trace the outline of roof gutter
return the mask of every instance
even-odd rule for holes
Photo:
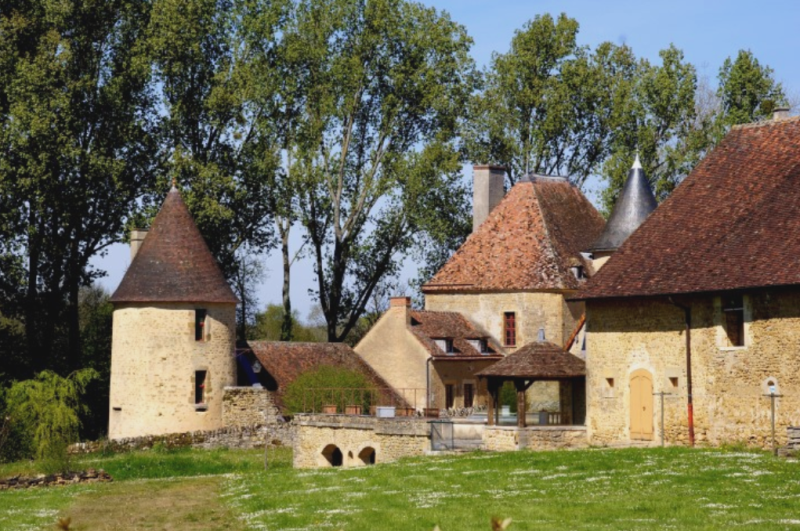
[[[687,383],[687,409],[688,419],[689,441],[691,447],[695,447],[695,437],[693,413],[692,371],[691,368],[691,307],[682,305],[675,302],[671,296],[668,299],[669,303],[684,311],[686,339],[685,341],[686,359]]]

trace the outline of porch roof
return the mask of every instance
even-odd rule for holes
[[[489,367],[477,373],[478,377],[489,377],[539,379],[563,379],[581,377],[586,375],[586,366],[584,360],[564,350],[559,346],[549,342],[537,341],[525,345],[516,352],[507,356]]]

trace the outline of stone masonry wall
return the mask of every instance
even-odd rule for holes
[[[250,387],[225,387],[223,395],[223,400],[222,422],[225,427],[244,427],[256,425],[275,424],[284,420],[279,410],[274,404],[271,393],[267,389]]]
[[[544,328],[546,340],[562,346],[573,330],[583,311],[583,303],[566,303],[565,299],[572,295],[572,292],[496,292],[494,293],[426,293],[425,302],[426,310],[437,311],[453,311],[464,315],[487,332],[497,344],[503,346],[507,353],[513,353],[516,347],[504,347],[505,339],[503,333],[503,316],[505,312],[516,312],[517,327],[516,340],[517,348],[526,344],[537,339],[539,328]]]
[[[541,450],[550,450],[566,448],[579,448],[589,446],[585,427],[579,426],[557,426],[521,428],[510,426],[485,426],[483,432],[482,449],[488,451],[512,451],[524,449]]]
[[[402,417],[391,419],[380,419],[373,417],[357,417],[341,415],[297,415],[294,420],[296,427],[296,435],[294,447],[294,468],[316,468],[333,466],[325,456],[325,452],[335,446],[343,453],[343,467],[362,466],[366,463],[359,457],[365,451],[374,450],[375,463],[391,462],[403,457],[424,455],[430,449],[429,428],[427,421],[411,417]]]
[[[113,318],[109,435],[111,439],[180,432],[217,429],[222,427],[222,400],[224,387],[235,383],[234,346],[235,304],[149,304],[127,303],[115,306]],[[205,408],[197,408],[195,404],[195,371],[207,370],[204,393]],[[195,341],[195,311],[198,307],[207,310],[206,337],[204,341]]]
[[[800,292],[760,291],[745,296],[745,347],[726,347],[719,298],[708,296],[679,301],[692,307],[692,365],[695,430],[697,443],[716,444],[743,442],[752,446],[771,446],[770,407],[768,384],[772,380],[782,398],[775,399],[777,443],[786,444],[787,426],[800,424],[800,323]],[[664,299],[634,301],[593,301],[588,304],[587,369],[587,426],[592,444],[628,441],[630,426],[630,374],[637,369],[646,369],[652,376],[654,393],[664,392],[665,439],[669,443],[685,445],[688,441],[685,333],[683,328],[684,312]],[[654,440],[660,439],[661,399],[654,395],[653,406]]]

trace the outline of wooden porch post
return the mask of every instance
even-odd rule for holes
[[[488,425],[491,426],[495,425],[494,418],[495,399],[494,396],[493,381],[491,378],[487,378],[488,403],[487,412],[487,417]]]
[[[526,427],[526,415],[525,392],[526,388],[524,380],[514,380],[514,384],[517,391],[517,413],[518,421],[517,423],[518,427],[522,428]]]

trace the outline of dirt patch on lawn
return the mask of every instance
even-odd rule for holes
[[[131,531],[135,530],[162,531],[228,530],[236,531],[244,528],[231,512],[221,501],[219,495],[224,477],[203,477],[156,480],[145,480],[113,483],[79,496],[69,509],[63,511],[62,516],[72,518],[71,531]]]

